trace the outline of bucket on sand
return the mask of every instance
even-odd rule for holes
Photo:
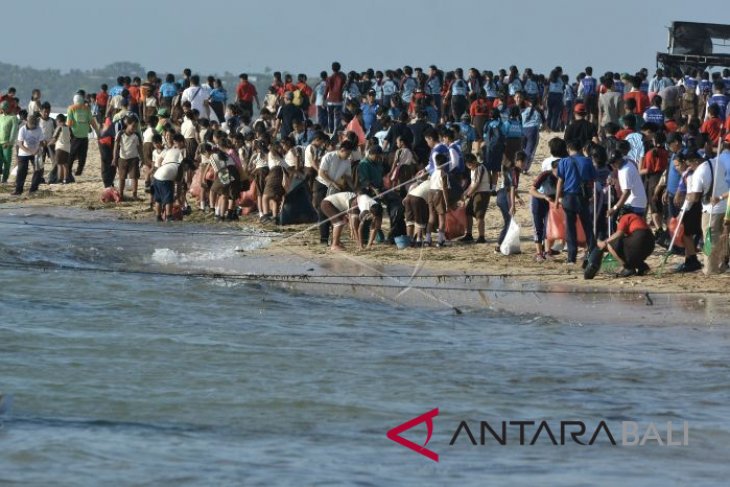
[[[402,250],[410,247],[411,243],[411,240],[409,236],[405,235],[402,235],[394,238],[397,249]]]

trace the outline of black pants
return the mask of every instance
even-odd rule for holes
[[[112,166],[113,154],[113,148],[111,145],[99,144],[99,148],[101,161],[101,171],[103,184],[105,188],[113,186],[116,172],[115,168]]]
[[[15,193],[22,194],[24,185],[28,172],[28,168],[29,164],[33,164],[33,175],[29,192],[36,192],[42,180],[43,176],[43,166],[36,170],[35,163],[35,156],[18,156],[18,167],[17,172]]]
[[[650,230],[637,230],[627,237],[620,238],[616,245],[616,252],[626,263],[625,267],[629,269],[636,269],[640,267],[649,256],[653,253],[655,246],[655,240],[654,236]]]
[[[328,187],[315,180],[314,182],[313,195],[313,202],[318,214],[320,237],[320,242],[324,243],[328,242],[329,239],[331,223],[327,221],[328,219],[327,215],[322,211],[321,207],[322,201],[326,198]]]
[[[586,258],[595,246],[595,239],[593,233],[592,221],[591,221],[588,201],[577,194],[568,193],[563,196],[563,207],[566,218],[566,241],[568,249],[568,257],[567,261],[575,263],[577,258],[577,227],[576,220],[580,219],[586,237],[587,249]]]
[[[215,114],[218,119],[219,123],[221,123],[225,122],[224,113],[225,108],[223,102],[215,101],[211,102],[210,103],[210,107]]]
[[[81,175],[85,166],[88,150],[88,143],[89,141],[87,137],[83,138],[79,138],[73,137],[71,141],[69,173],[71,173],[74,161],[78,160],[78,163],[75,175]]]
[[[393,244],[395,243],[395,238],[399,236],[406,235],[405,214],[405,210],[401,199],[395,191],[382,196],[382,202],[386,204],[387,209],[390,222],[390,230],[387,239],[388,243]]]

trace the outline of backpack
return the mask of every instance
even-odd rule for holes
[[[292,102],[294,106],[301,107],[303,107],[304,103],[305,96],[301,89],[298,89],[293,92],[293,98]]]
[[[485,163],[489,164],[490,161],[495,164],[497,163],[501,164],[502,158],[505,148],[505,136],[500,126],[491,126],[490,122],[487,122],[487,127],[484,133],[485,144],[483,146],[484,153],[483,156]]]

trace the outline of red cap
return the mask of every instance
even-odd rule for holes
[[[586,113],[586,109],[585,104],[581,103],[577,103],[574,108],[574,112],[580,114],[584,114]]]

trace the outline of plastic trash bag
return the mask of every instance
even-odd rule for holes
[[[507,232],[505,238],[500,246],[500,252],[504,255],[512,255],[521,253],[520,244],[520,228],[514,217],[512,218]]]

